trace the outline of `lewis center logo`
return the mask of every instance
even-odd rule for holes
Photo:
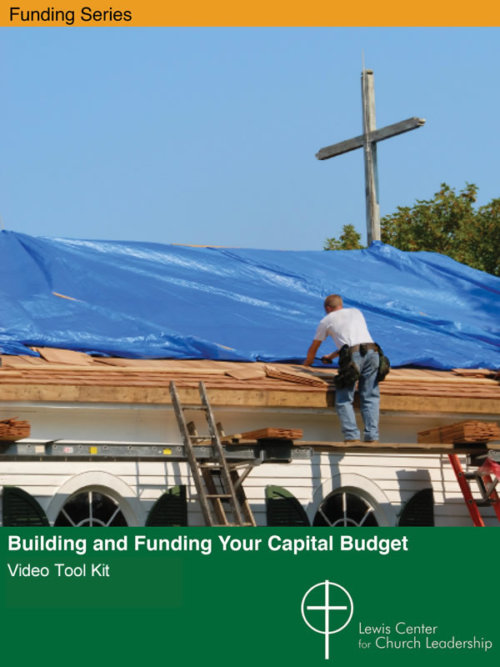
[[[326,580],[309,588],[303,597],[301,605],[301,613],[304,621],[311,630],[325,636],[325,660],[329,660],[329,641],[330,635],[340,632],[348,625],[352,618],[354,609],[353,600],[348,591],[339,584]]]

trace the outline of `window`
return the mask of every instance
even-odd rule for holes
[[[68,499],[59,513],[55,521],[54,526],[59,527],[94,527],[127,526],[127,522],[117,502],[108,496],[96,491],[90,490],[78,493]]]
[[[21,488],[5,486],[3,490],[2,498],[3,502],[2,515],[4,527],[21,527],[50,526],[44,511],[36,499]]]
[[[346,527],[361,527],[366,526],[371,527],[379,525],[375,516],[375,512],[374,508],[370,502],[356,493],[343,490],[338,490],[328,495],[321,503],[315,516],[313,526]]]
[[[286,489],[278,486],[266,486],[266,505],[267,525],[271,527],[286,526],[309,526],[310,524],[305,511],[296,497]]]
[[[432,488],[427,488],[419,491],[412,496],[406,503],[403,508],[400,516],[398,525],[402,527],[415,526],[435,526],[434,515],[434,501]]]
[[[170,489],[166,492],[155,502],[148,515],[146,526],[151,527],[187,526],[188,524],[186,490],[186,485],[180,485]]]

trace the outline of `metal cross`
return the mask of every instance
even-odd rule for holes
[[[376,130],[374,80],[373,70],[363,69],[361,75],[363,118],[363,135],[322,148],[316,155],[316,159],[325,160],[362,147],[364,152],[367,233],[368,245],[373,241],[380,240],[380,220],[378,190],[377,151],[377,142],[420,127],[425,124],[425,119],[414,117]]]

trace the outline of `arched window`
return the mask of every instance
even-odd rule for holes
[[[146,522],[146,526],[153,527],[188,526],[188,518],[186,492],[186,485],[179,485],[170,489],[159,497],[149,512]]]
[[[323,500],[319,506],[313,521],[313,526],[346,527],[371,527],[379,525],[375,515],[375,510],[372,504],[365,498],[351,490],[350,491],[340,489],[331,493]]]
[[[90,490],[85,490],[72,496],[67,500],[57,516],[53,526],[60,527],[95,527],[128,526],[127,522],[123,514],[117,501],[101,492]]]
[[[434,511],[434,500],[432,488],[425,488],[415,493],[405,504],[401,512],[398,525],[402,527],[415,526],[435,526]]]
[[[2,525],[5,527],[21,527],[50,526],[44,511],[36,499],[21,488],[6,486],[3,488],[2,501]]]
[[[266,486],[266,506],[267,526],[272,527],[310,526],[309,520],[304,509],[296,497],[286,489],[274,485]]]

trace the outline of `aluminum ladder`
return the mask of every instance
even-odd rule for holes
[[[204,383],[199,382],[200,405],[183,405],[180,401],[175,382],[170,381],[170,392],[172,403],[197,492],[203,515],[207,526],[223,527],[234,526],[257,526],[242,486],[242,481],[250,471],[251,467],[240,477],[235,464],[230,464],[227,460],[221,440],[221,436],[210,405]],[[184,414],[190,411],[203,411],[207,423],[214,456],[208,459],[199,459],[196,454],[196,443],[207,440],[207,436],[199,436],[193,421],[187,422]]]

